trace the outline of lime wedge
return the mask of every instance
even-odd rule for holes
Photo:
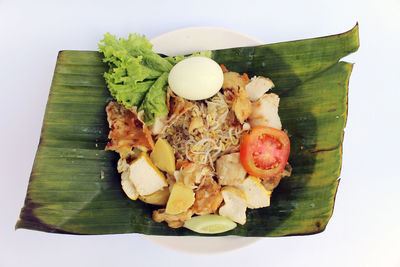
[[[195,232],[205,234],[216,234],[225,232],[234,229],[237,225],[236,223],[226,217],[214,214],[206,215],[196,216],[185,222],[184,227],[189,229]]]

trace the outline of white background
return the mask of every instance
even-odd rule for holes
[[[400,4],[399,0],[365,1],[336,0],[332,1],[196,1],[192,3],[175,1],[8,1],[0,0],[0,86],[2,101],[0,107],[1,167],[0,204],[0,266],[198,266],[400,266],[400,188],[399,159],[400,71],[399,67],[400,19]],[[96,236],[82,236],[60,235],[24,230],[13,231],[24,201],[28,180],[39,138],[42,121],[58,51],[67,49],[94,50],[105,32],[109,32],[122,36],[136,32],[151,38],[169,31],[190,26],[219,26],[245,33],[267,43],[322,36],[347,31],[359,21],[361,49],[345,59],[356,64],[350,80],[348,122],[345,132],[342,174],[334,214],[325,232],[314,236],[279,238],[267,238],[241,250],[219,255],[201,255],[185,254],[160,247],[135,234]]]

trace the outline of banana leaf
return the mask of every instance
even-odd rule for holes
[[[221,235],[256,236],[281,236],[314,234],[324,230],[332,214],[341,170],[343,131],[346,123],[347,111],[348,84],[353,65],[339,60],[359,48],[358,29],[357,25],[349,31],[341,34],[319,38],[249,47],[218,50],[212,52],[212,58],[232,71],[270,77],[277,86],[272,90],[281,97],[279,113],[284,127],[288,131],[291,142],[291,152],[289,160],[293,167],[293,176],[284,179],[273,193],[270,207],[247,211],[247,223]],[[164,223],[155,223],[150,216],[157,207],[127,198],[121,188],[119,175],[116,170],[118,154],[110,151],[103,151],[107,142],[108,128],[104,106],[111,100],[103,76],[106,66],[102,61],[102,55],[95,51],[60,51],[58,57],[45,114],[40,140],[29,182],[25,203],[15,227],[50,232],[76,234],[100,234],[139,233],[153,235],[199,235],[185,228],[171,229]]]

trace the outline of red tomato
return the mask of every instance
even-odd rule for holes
[[[286,165],[290,151],[290,140],[285,132],[274,128],[262,126],[258,126],[253,128],[246,132],[242,140],[240,148],[240,160],[243,166],[248,173],[253,176],[262,178],[266,178],[274,176],[282,172]]]

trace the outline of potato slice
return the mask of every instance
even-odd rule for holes
[[[161,170],[166,172],[169,174],[173,175],[173,174],[175,170],[175,161],[174,150],[172,147],[165,139],[159,138],[156,143],[154,149],[150,154],[150,158],[155,165]]]
[[[144,202],[149,204],[165,206],[167,202],[170,194],[169,188],[167,187],[164,188],[164,189],[157,191],[152,194],[144,196],[139,196],[139,199]]]
[[[193,204],[195,200],[195,195],[192,189],[189,187],[183,184],[183,183],[178,182],[173,185],[170,196],[167,203],[166,208],[166,213],[173,215],[174,215],[187,211]]]

